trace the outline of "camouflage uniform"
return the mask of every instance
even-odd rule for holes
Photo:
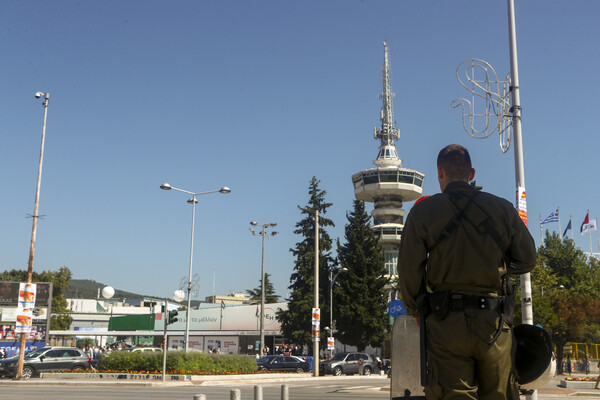
[[[412,315],[417,315],[417,298],[422,291],[424,275],[429,291],[442,294],[448,307],[442,315],[430,314],[427,318],[428,383],[425,390],[428,399],[502,399],[518,397],[514,374],[514,345],[510,326],[505,323],[501,330],[499,305],[503,295],[502,278],[507,272],[518,275],[531,271],[536,263],[535,244],[527,228],[512,205],[508,201],[484,192],[478,192],[466,182],[459,181],[448,183],[443,193],[429,197],[414,205],[407,218],[402,237],[398,267],[398,286],[407,307]],[[460,211],[456,204],[464,205],[466,201],[455,202],[473,197],[472,203],[464,208],[464,215],[446,237],[440,237],[441,233],[448,230],[449,223]],[[474,227],[483,220],[487,221],[486,229]],[[479,307],[479,300],[487,305]]]

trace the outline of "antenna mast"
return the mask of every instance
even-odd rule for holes
[[[378,156],[374,164],[380,167],[395,167],[400,166],[402,162],[398,157],[395,145],[395,140],[399,139],[400,135],[399,129],[395,127],[393,115],[393,104],[392,100],[394,96],[391,88],[389,54],[387,43],[384,40],[384,57],[383,80],[383,93],[379,96],[383,101],[380,118],[381,122],[381,126],[374,129],[374,135],[375,139],[379,139],[381,143]]]

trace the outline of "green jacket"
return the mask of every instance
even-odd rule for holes
[[[425,199],[413,206],[407,218],[401,240],[398,264],[398,286],[405,304],[413,316],[417,315],[416,300],[421,291],[423,277],[427,269],[426,279],[428,288],[433,292],[449,290],[455,293],[496,296],[502,294],[502,278],[507,271],[505,260],[509,263],[508,270],[511,274],[523,274],[532,270],[536,262],[536,253],[534,240],[512,204],[506,200],[485,192],[478,193],[470,206],[466,208],[465,216],[473,220],[481,219],[481,215],[488,215],[504,248],[500,248],[498,242],[487,232],[478,232],[475,227],[463,217],[458,225],[444,240],[438,240],[451,219],[459,212],[456,206],[451,202],[450,195],[463,193],[469,195],[474,194],[475,189],[466,182],[459,181],[448,184],[444,192]]]

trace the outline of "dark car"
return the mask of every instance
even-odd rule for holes
[[[265,356],[258,359],[257,362],[258,369],[264,371],[294,371],[299,373],[303,372],[307,372],[310,370],[309,363],[297,357],[293,356],[273,355]]]
[[[359,374],[362,366],[362,375],[370,375],[375,370],[376,364],[374,360],[371,357],[364,353],[339,353],[327,361],[320,362],[319,367],[320,374],[332,374],[336,376],[339,376],[343,374]]]
[[[22,378],[27,379],[42,372],[89,369],[91,361],[85,353],[80,349],[68,347],[45,347],[41,349],[31,351],[25,354],[23,367]],[[12,377],[16,376],[18,360],[18,356],[13,357],[0,360],[0,376],[7,376]]]

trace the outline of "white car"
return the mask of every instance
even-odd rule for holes
[[[158,347],[137,347],[130,350],[133,352],[141,351],[144,352],[162,352],[162,349]]]

